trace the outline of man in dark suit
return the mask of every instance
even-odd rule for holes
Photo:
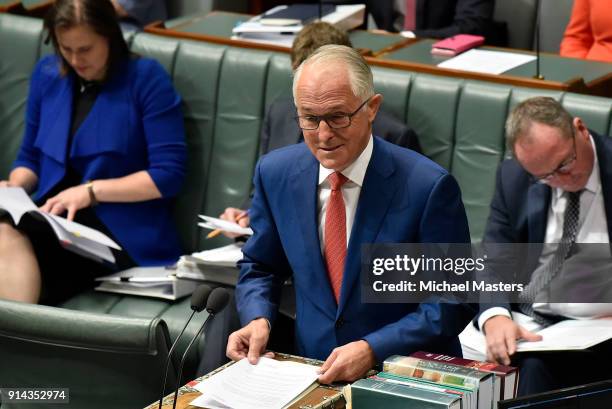
[[[521,281],[529,282],[514,307],[540,321],[567,318],[598,319],[612,314],[612,290],[609,278],[605,278],[603,288],[594,272],[601,271],[607,276],[612,266],[609,244],[612,231],[612,141],[589,130],[580,118],[571,116],[554,98],[538,97],[521,102],[507,120],[508,145],[515,158],[504,161],[498,170],[496,191],[492,203],[484,238],[485,243],[533,243],[525,257],[512,257],[508,260]],[[521,369],[519,394],[523,395],[607,378],[610,370],[602,362],[610,362],[610,348],[605,346],[597,351],[527,354],[522,355],[516,360]],[[508,365],[516,349],[516,340],[536,341],[542,338],[512,321],[510,304],[484,305],[477,320],[486,337],[488,359]],[[554,301],[555,294],[575,294],[577,278],[582,284],[594,286],[588,293],[604,291],[598,300],[606,303],[567,303]],[[595,249],[603,254],[591,254],[592,246],[576,246],[575,243],[609,243]],[[575,267],[588,265],[590,275],[585,277],[585,270]]]
[[[235,360],[247,357],[254,364],[265,351],[271,327],[277,314],[280,288],[285,279],[292,276],[296,294],[296,336],[298,353],[303,356],[326,360],[319,380],[324,383],[340,380],[354,381],[391,354],[406,354],[422,349],[453,354],[461,354],[457,335],[472,315],[470,309],[458,304],[430,302],[418,304],[362,303],[359,279],[361,245],[365,243],[468,243],[470,239],[466,216],[456,181],[443,169],[422,155],[372,136],[372,124],[382,101],[382,95],[374,93],[371,70],[359,53],[346,46],[328,45],[320,48],[299,67],[294,77],[294,96],[305,143],[288,146],[265,155],[259,162],[254,176],[255,192],[250,211],[254,234],[244,246],[240,277],[236,289],[237,306],[243,327],[228,338],[227,356]]]
[[[465,34],[486,35],[492,21],[494,5],[494,0],[414,0],[413,12],[405,8],[411,5],[404,0],[400,11],[394,7],[394,1],[377,1],[371,0],[366,2],[368,10],[373,16],[378,28],[396,32],[407,29],[413,32],[416,37],[437,38],[444,38],[459,34]],[[406,27],[406,19],[413,21],[411,26]]]
[[[265,115],[260,138],[260,155],[285,146],[302,142],[304,138],[296,120],[297,115],[293,99],[280,97],[271,103]],[[346,32],[326,22],[315,22],[305,26],[296,37],[293,43],[291,53],[291,63],[294,70],[311,54],[321,46],[329,44],[347,45],[345,46],[353,47]],[[373,124],[373,134],[395,144],[422,153],[417,134],[413,130],[390,114],[380,110]],[[247,214],[245,217],[244,210],[232,207],[228,207],[220,217],[226,220],[234,221],[239,217],[238,223],[244,227],[248,227],[250,220]],[[250,204],[250,198],[243,204],[243,208],[248,208]],[[234,238],[238,235],[230,233],[224,233],[227,237]]]

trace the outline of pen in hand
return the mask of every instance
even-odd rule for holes
[[[206,236],[206,239],[210,239],[215,237],[222,233],[224,231],[221,229],[216,229],[212,231]],[[248,211],[244,211],[239,214],[236,217],[234,221],[236,223],[248,216]]]

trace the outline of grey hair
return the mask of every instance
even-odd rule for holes
[[[344,63],[347,67],[351,89],[354,95],[363,100],[371,97],[375,94],[374,89],[372,72],[369,66],[362,56],[353,48],[341,45],[330,44],[320,47],[304,61],[300,65],[295,71],[293,81],[293,95],[295,103],[297,85],[301,76],[304,66],[309,65],[322,64],[326,65],[336,62]]]
[[[573,137],[573,118],[563,107],[559,102],[550,97],[533,97],[522,102],[516,106],[506,121],[506,140],[508,148],[513,154],[517,141],[526,135],[533,122],[547,125],[559,129],[564,138],[569,138]]]

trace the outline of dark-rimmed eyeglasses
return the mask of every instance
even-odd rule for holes
[[[363,102],[358,108],[351,113],[346,114],[342,113],[322,115],[321,116],[311,115],[297,116],[295,118],[299,126],[303,130],[314,130],[318,129],[320,122],[325,121],[328,126],[333,129],[340,129],[349,127],[352,121],[352,117],[358,113],[368,102],[372,98],[370,97]]]
[[[574,132],[572,137],[573,145],[573,151],[572,155],[559,164],[555,170],[546,174],[541,176],[537,176],[531,175],[532,182],[538,183],[547,184],[554,178],[560,175],[566,175],[570,173],[574,165],[577,160],[576,137]]]

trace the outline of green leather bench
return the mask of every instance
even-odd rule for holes
[[[205,232],[196,227],[197,213],[216,215],[227,206],[242,203],[250,189],[252,172],[257,159],[259,131],[266,108],[278,95],[289,95],[291,80],[288,55],[201,42],[187,41],[141,33],[130,39],[131,51],[158,59],[170,74],[183,100],[189,158],[187,184],[177,203],[176,218],[186,253],[221,244],[223,240],[205,240]],[[119,361],[98,351],[114,351],[122,345],[137,344],[135,355],[125,362],[131,367],[141,360],[148,363],[132,369],[143,377],[118,378],[112,389],[103,383],[98,386],[106,395],[87,400],[81,393],[74,396],[74,407],[133,407],[125,403],[134,382],[146,382],[139,397],[143,406],[155,398],[160,380],[145,376],[159,366],[159,357],[164,357],[170,340],[175,338],[189,313],[189,299],[173,303],[143,298],[89,292],[78,295],[57,308],[6,302],[0,304],[0,385],[21,386],[64,386],[81,390],[86,377],[105,379]],[[376,67],[374,71],[376,89],[384,95],[384,107],[418,131],[425,153],[450,171],[459,181],[467,211],[473,240],[477,241],[482,235],[494,187],[495,169],[505,154],[503,123],[508,113],[520,100],[546,92],[496,84],[463,80]],[[0,177],[5,178],[20,142],[29,74],[40,56],[51,50],[43,42],[40,20],[0,13],[0,157]],[[587,124],[597,132],[610,134],[612,122],[612,100],[573,94],[545,93],[560,100],[571,112],[584,118]],[[204,336],[188,359],[185,379],[192,378],[206,340]],[[188,335],[193,335],[206,316],[203,312],[189,328]],[[83,377],[67,373],[71,368]],[[83,332],[91,332],[83,342]],[[179,348],[180,353],[185,347],[186,339]],[[53,331],[60,324],[63,332]],[[147,327],[151,337],[143,336]]]

